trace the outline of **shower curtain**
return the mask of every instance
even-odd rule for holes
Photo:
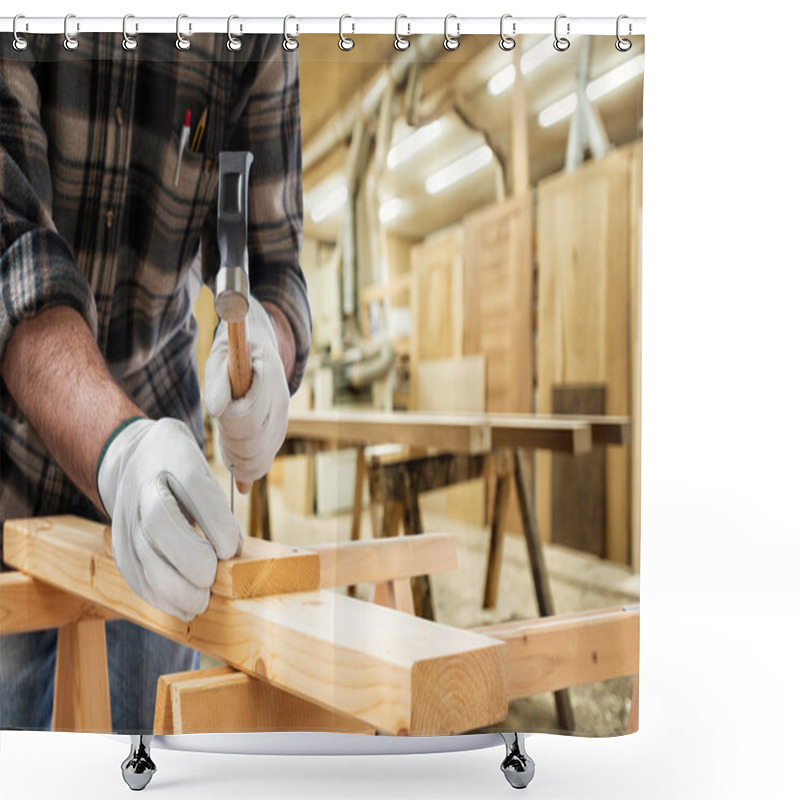
[[[262,35],[156,34],[80,33],[69,36],[0,34],[0,520],[3,530],[0,642],[0,728],[151,733],[320,731],[423,736],[500,731],[547,731],[606,737],[636,730],[638,646],[640,275],[643,37],[537,35],[471,36],[380,36],[355,34],[345,25],[340,35]],[[251,365],[240,397],[228,380],[237,330]],[[245,303],[242,312],[224,304],[224,293]]]

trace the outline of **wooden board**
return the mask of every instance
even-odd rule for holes
[[[639,607],[632,607],[591,611],[532,620],[517,621],[476,628],[472,630],[503,640],[508,645],[511,660],[510,693],[512,698],[526,697],[533,694],[550,692],[569,687],[636,674],[639,670]]]
[[[289,416],[287,437],[304,437],[314,439],[327,439],[362,444],[377,444],[394,443],[419,448],[436,448],[449,451],[467,453],[488,452],[491,442],[488,421],[475,416],[367,412],[325,411],[321,412],[297,412]]]
[[[227,662],[231,666],[330,709],[356,717],[389,734],[440,735],[460,732],[501,720],[507,715],[508,657],[504,644],[483,635],[452,628],[325,590],[234,601],[212,594],[207,610],[188,623],[153,608],[134,593],[104,551],[102,525],[73,518],[45,517],[36,519],[6,521],[4,531],[5,561],[30,575],[111,610],[155,632]]]
[[[359,583],[376,583],[454,570],[458,567],[455,537],[448,533],[427,533],[409,537],[396,537],[344,543],[319,544],[311,546],[320,557],[321,573],[321,583],[324,588],[353,585]]]
[[[318,555],[311,551],[276,542],[262,540],[248,536],[244,538],[242,553],[235,558],[219,561],[215,580],[210,590],[213,594],[223,597],[237,599],[315,590],[320,588],[320,560]],[[104,525],[103,534],[104,554],[113,560],[112,536],[110,527]],[[69,527],[82,526],[83,521],[76,517],[60,517],[61,524]]]
[[[460,225],[439,232],[411,249],[411,301],[412,317],[410,351],[411,409],[419,409],[419,366],[422,361],[457,358],[463,354],[464,321],[463,304],[463,232]]]
[[[105,621],[101,619],[79,621],[63,626],[58,631],[54,684],[52,730],[65,732],[97,732],[110,733],[112,728],[105,628]]]
[[[464,355],[483,355],[486,361],[487,412],[528,412],[532,410],[533,374],[532,329],[533,275],[533,201],[531,192],[525,192],[519,196],[469,215],[464,220]]]
[[[467,413],[445,414],[402,412],[391,413],[339,411],[295,413],[289,418],[287,439],[305,438],[350,444],[399,444],[419,449],[430,448],[453,453],[483,453],[500,448],[545,449],[569,452],[576,454],[589,452],[592,445],[592,423],[590,419],[536,415],[472,414]]]
[[[274,731],[313,731],[374,734],[375,730],[361,721],[325,709],[241,672],[225,666],[202,670],[196,670],[163,675],[159,678],[153,732],[157,735],[208,733]]]
[[[106,612],[95,605],[75,596],[66,593],[17,571],[0,572],[0,635],[27,632],[57,628],[84,620],[116,618],[114,614]]]
[[[631,146],[618,148],[600,161],[592,161],[570,174],[559,174],[539,182],[537,228],[539,278],[537,352],[537,411],[546,414],[552,410],[551,392],[554,384],[593,383],[606,385],[608,414],[631,416],[632,352],[630,333],[633,306],[637,303],[631,287],[630,248],[631,228],[634,224],[630,186],[632,165],[640,151]],[[606,552],[609,558],[626,563],[630,556],[631,485],[630,452],[612,447],[606,452],[607,492]],[[537,455],[537,513],[542,539],[550,541],[551,456],[547,453]]]

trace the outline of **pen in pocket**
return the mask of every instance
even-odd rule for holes
[[[181,133],[178,155],[176,165],[174,180],[174,187],[178,186],[182,157],[188,141],[190,133],[190,127],[191,111],[187,108],[185,115],[184,124]]]
[[[197,126],[190,148],[191,152],[199,152],[207,120],[207,108],[205,108],[202,113]]]

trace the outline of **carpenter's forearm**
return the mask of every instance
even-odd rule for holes
[[[3,380],[17,404],[40,437],[48,451],[82,492],[102,509],[97,493],[95,473],[100,452],[107,438],[119,423],[132,416],[143,415],[140,409],[130,401],[111,376],[92,336],[80,314],[70,307],[61,306],[48,309],[16,326],[7,344],[0,367]]]
[[[296,356],[296,344],[290,324],[284,313],[274,304],[263,300],[263,305],[269,314],[273,324],[278,344],[278,351],[284,367],[287,383],[291,378],[295,368]]]

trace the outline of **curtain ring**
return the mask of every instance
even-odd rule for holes
[[[69,20],[76,18],[76,14],[67,14],[64,19],[64,48],[70,51],[77,49],[79,45],[78,39],[70,35],[68,29]],[[79,24],[76,24],[76,31],[79,31]]]
[[[446,50],[453,51],[459,47],[460,23],[456,21],[456,36],[451,36],[448,32],[448,23],[450,19],[457,19],[456,14],[449,14],[445,17],[444,24],[444,38],[443,45]]]
[[[394,19],[394,50],[407,50],[411,45],[411,40],[405,37],[400,35],[400,20],[409,18],[404,14],[398,14]],[[408,31],[407,35],[411,33],[411,24],[407,22]]]
[[[507,36],[504,32],[504,23],[506,19],[512,18],[512,14],[504,14],[500,20],[500,35],[499,48],[505,51],[510,51],[514,49],[516,42],[512,37],[516,32],[516,26],[515,22],[512,22],[512,36]]]
[[[291,15],[287,15],[284,19],[283,32],[284,38],[283,45],[284,51],[291,52],[297,50],[299,46],[297,35],[291,36],[288,32],[288,24],[289,20],[294,20],[297,18]],[[297,27],[297,31],[299,34],[299,24]]]
[[[553,45],[556,50],[560,52],[566,51],[570,45],[570,41],[565,37],[559,37],[558,30],[558,24],[560,19],[567,19],[566,15],[560,14],[556,16],[554,24],[554,40]],[[567,34],[570,34],[570,23],[567,21]]]
[[[401,19],[409,19],[406,15],[402,14],[395,17],[395,39],[394,46],[397,51],[406,51],[410,46],[410,40],[399,33],[399,23]],[[408,30],[408,34],[410,34],[410,24],[407,23]]]
[[[230,52],[236,52],[240,50],[242,46],[242,42],[240,38],[233,36],[231,29],[231,25],[233,20],[239,19],[239,17],[235,15],[228,16],[227,31],[228,40],[226,45]],[[240,27],[240,33],[241,31],[241,25]]]
[[[621,15],[617,18],[616,27],[616,39],[615,46],[618,51],[622,52],[626,52],[631,49],[632,43],[630,39],[622,38],[620,32],[620,24],[623,19],[629,19],[627,15]],[[629,36],[631,31],[631,26],[629,22],[628,27]]]
[[[129,19],[135,19],[134,15],[130,14],[124,15],[122,26],[122,33],[123,37],[122,42],[122,47],[127,51],[135,50],[138,45],[137,40],[135,36],[130,36],[127,31],[127,23]],[[138,33],[138,22],[135,25],[135,29]]]
[[[28,45],[28,41],[18,33],[18,20],[27,18],[23,15],[19,14],[13,18],[13,46],[15,50],[20,51],[27,49]],[[26,31],[27,29],[27,22],[26,24]]]
[[[177,49],[184,51],[189,49],[191,45],[191,41],[182,34],[180,28],[181,20],[188,18],[188,14],[179,14],[176,19],[176,45]],[[191,34],[191,22],[189,25],[189,31]]]
[[[353,20],[350,15],[345,14],[340,17],[339,26],[339,35],[340,39],[338,45],[341,50],[345,51],[349,51],[353,49],[355,45],[353,38],[345,37],[343,33],[343,24],[345,19]],[[355,30],[355,26],[353,23],[353,31]]]

